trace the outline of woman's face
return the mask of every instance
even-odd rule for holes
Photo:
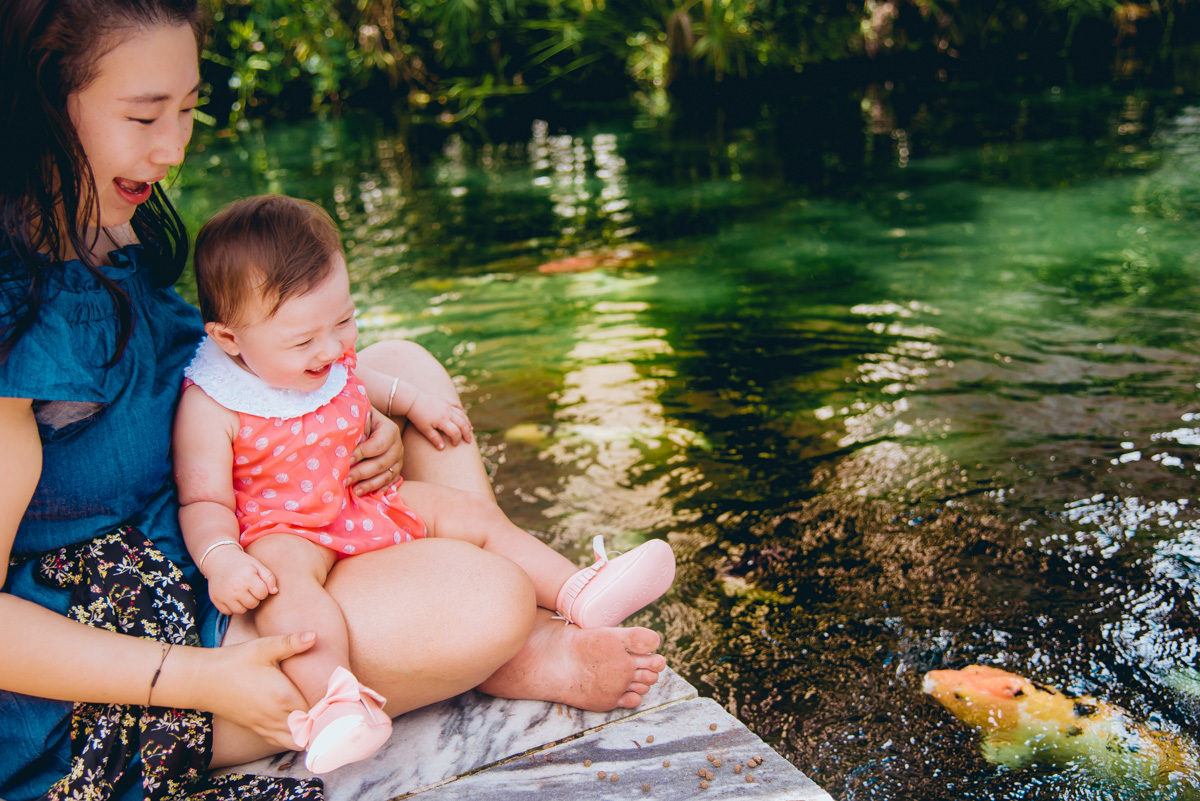
[[[153,184],[166,178],[169,168],[180,164],[193,127],[193,112],[199,93],[198,48],[192,28],[186,24],[137,29],[99,59],[95,77],[87,86],[68,97],[68,111],[94,175],[100,210],[99,226],[111,227],[129,223],[137,206],[149,198]]]

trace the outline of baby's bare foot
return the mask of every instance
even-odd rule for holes
[[[581,629],[551,618],[548,612],[539,609],[539,618],[525,647],[510,661],[478,688],[483,692],[500,697],[552,701],[591,711],[609,711],[616,708],[636,708],[667,663],[662,656],[654,653],[660,642],[659,634],[642,627]]]

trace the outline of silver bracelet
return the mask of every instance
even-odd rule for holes
[[[389,418],[392,414],[392,407],[394,398],[398,385],[399,377],[395,377],[392,383],[389,394],[386,413]]]
[[[220,547],[228,545],[236,546],[240,550],[244,550],[241,545],[237,541],[230,539],[221,539],[211,544],[205,549],[200,558],[197,565],[199,570],[203,573],[203,564],[211,552]]]

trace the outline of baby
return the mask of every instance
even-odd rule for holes
[[[290,730],[310,772],[323,773],[372,754],[388,737],[392,728],[381,697],[350,674],[345,620],[323,584],[336,560],[428,536],[462,539],[513,561],[529,575],[539,604],[580,627],[613,626],[663,594],[673,582],[676,560],[663,540],[651,540],[609,561],[600,536],[595,538],[596,563],[583,570],[513,523],[489,500],[443,486],[402,480],[360,497],[347,484],[354,450],[372,428],[373,407],[404,417],[432,441],[440,430],[454,444],[471,436],[462,408],[390,376],[355,366],[357,328],[346,263],[335,223],[318,205],[278,195],[240,200],[221,211],[198,233],[195,256],[198,296],[207,334],[188,369],[175,423],[174,450],[183,534],[218,610],[229,615],[250,612],[259,635],[316,630],[317,646],[281,664],[311,708],[289,715]]]

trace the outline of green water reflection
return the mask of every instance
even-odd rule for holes
[[[838,798],[1142,798],[1151,790],[1068,767],[1006,771],[983,762],[969,733],[919,692],[924,670],[982,661],[1119,703],[1159,728],[1196,731],[1200,706],[1164,684],[1172,669],[1191,666],[1200,647],[1200,603],[1194,591],[1200,547],[1195,505],[1200,315],[1200,105],[1175,95],[1066,92],[996,95],[973,91],[919,97],[872,87],[840,97],[800,98],[727,118],[652,121],[631,116],[568,126],[538,120],[503,136],[392,126],[353,117],[199,142],[175,190],[192,228],[231,197],[271,190],[319,200],[343,225],[366,341],[403,335],[427,345],[458,375],[502,503],[513,518],[581,561],[591,535],[601,531],[618,550],[651,536],[668,538],[681,560],[678,584],[664,600],[635,619],[663,631],[672,666],[740,717]]]

